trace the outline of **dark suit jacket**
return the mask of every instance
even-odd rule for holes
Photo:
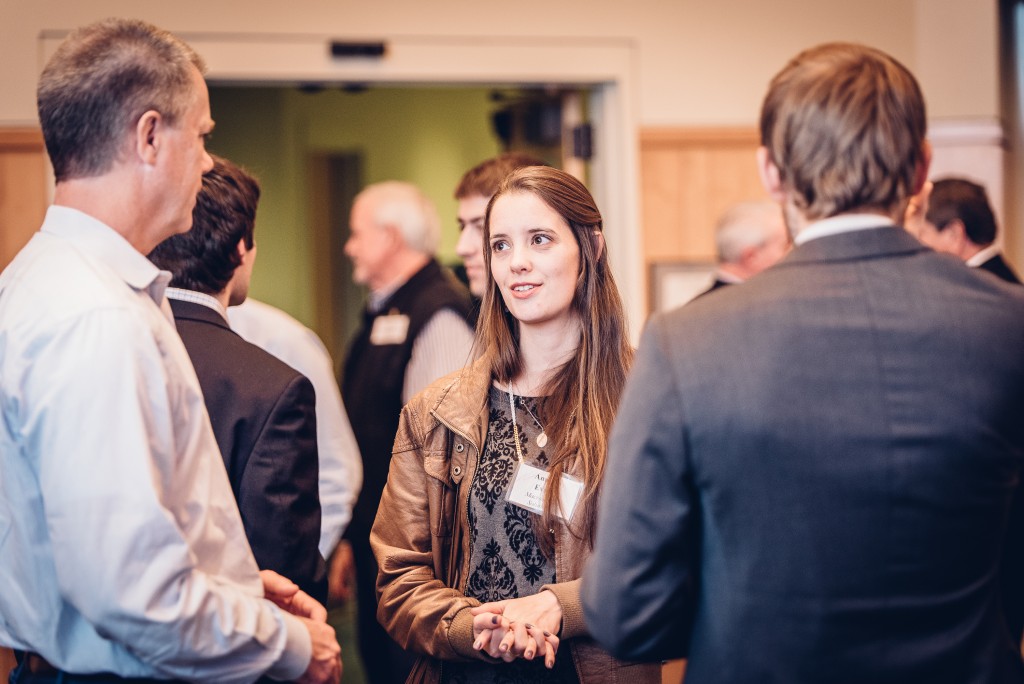
[[[709,288],[697,294],[694,298],[694,300],[721,289],[737,283],[726,281],[716,278]]]
[[[314,389],[307,378],[268,353],[238,336],[218,313],[208,307],[190,302],[170,300],[180,335],[195,367],[216,437],[241,514],[242,520],[258,566],[284,575],[322,603],[326,600],[326,577],[324,561],[319,552],[320,514]]]
[[[986,261],[978,265],[978,267],[994,274],[1004,280],[1011,283],[1022,284],[1018,276],[999,253]]]
[[[1024,682],[1020,651],[1006,626],[1006,611],[1018,611],[1000,593],[998,566],[1004,543],[1021,552],[1024,531],[1007,525],[1024,458],[1024,291],[967,268],[955,258],[934,253],[896,227],[822,237],[795,248],[783,261],[748,282],[654,319],[647,328],[611,434],[594,557],[583,578],[583,604],[590,632],[621,658],[689,657],[686,684],[746,682],[913,683]]]

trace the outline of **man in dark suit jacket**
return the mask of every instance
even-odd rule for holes
[[[242,303],[247,293],[256,251],[253,233],[259,186],[252,177],[228,161],[214,157],[214,169],[205,176],[193,214],[192,230],[161,243],[149,256],[154,263],[174,274],[167,292],[179,332],[194,365],[252,551],[260,568],[274,570],[291,580],[323,604],[327,591],[324,561],[319,552],[320,516],[314,389],[306,377],[253,344],[247,342],[229,328],[226,306]]]
[[[1007,629],[1005,600],[1000,592],[998,567],[1004,546],[1023,547],[1022,529],[1008,525],[1024,459],[1024,291],[975,272],[926,248],[899,226],[910,197],[924,185],[930,157],[923,99],[913,75],[886,53],[858,45],[830,44],[798,54],[773,80],[762,109],[759,166],[768,192],[782,204],[797,246],[785,259],[739,288],[730,288],[653,320],[647,328],[611,435],[594,552],[581,583],[585,618],[594,637],[619,657],[649,659],[689,656],[686,684],[748,682],[911,683],[1024,682],[1020,646]]]
[[[985,270],[1008,282],[1021,284],[1020,279],[1004,258],[995,242],[997,234],[997,224],[984,187],[965,179],[957,178],[946,178],[935,182],[929,198],[924,221],[918,223],[917,236],[922,242],[936,250],[957,256],[969,266]]]

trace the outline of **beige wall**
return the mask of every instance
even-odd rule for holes
[[[180,0],[171,4],[133,0],[2,0],[0,10],[0,126],[31,124],[34,120],[34,85],[40,65],[38,38],[45,31],[60,31],[110,15],[137,16],[177,32],[221,32],[294,34],[357,38],[403,36],[539,37],[564,38],[567,43],[583,38],[622,38],[636,45],[637,99],[640,126],[744,125],[753,123],[768,78],[796,50],[827,40],[852,40],[870,43],[895,54],[921,76],[934,117],[998,116],[998,92],[996,74],[996,0],[822,0],[814,3],[803,0],[722,0],[713,3],[702,0],[636,0],[625,4],[617,0],[523,0],[517,3],[453,0],[425,3],[412,0],[379,0],[373,3],[339,2],[335,0],[295,0],[291,2]]]

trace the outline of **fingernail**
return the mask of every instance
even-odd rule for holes
[[[506,652],[508,649],[508,645],[506,644],[502,644],[499,646],[499,650],[503,652]]]
[[[544,629],[543,633],[545,637],[551,637],[552,635],[549,631],[545,630]]]
[[[528,629],[533,629],[534,627],[533,625],[529,623],[525,623],[525,627]]]
[[[499,618],[496,614],[495,616],[492,616],[492,623],[493,625],[497,625],[498,624],[500,619]]]
[[[524,655],[527,659],[529,659],[533,657],[533,652],[531,651],[526,651]]]

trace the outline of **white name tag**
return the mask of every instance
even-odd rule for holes
[[[544,494],[550,472],[521,462],[516,468],[506,498],[509,502],[538,514],[544,514]],[[571,521],[583,491],[583,481],[563,473],[559,493],[559,517],[567,521]]]
[[[406,339],[410,321],[408,315],[398,314],[389,314],[375,318],[369,342],[374,345],[383,345],[402,344]]]

